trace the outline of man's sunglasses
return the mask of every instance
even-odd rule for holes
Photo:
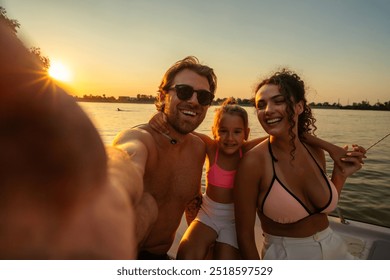
[[[193,86],[183,84],[175,85],[175,86],[169,89],[174,90],[175,90],[179,99],[183,101],[189,100],[192,96],[195,91],[197,94],[197,99],[199,104],[203,106],[207,106],[211,104],[211,103],[214,98],[214,93],[213,95],[210,91],[204,90],[194,90]]]

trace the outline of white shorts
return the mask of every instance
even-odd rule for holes
[[[269,260],[322,260],[320,259],[329,260],[354,259],[356,258],[347,251],[347,246],[340,236],[332,231],[328,226],[328,228],[309,237],[303,238],[280,237],[264,233],[264,239],[262,253],[262,259]]]
[[[201,207],[195,220],[196,220],[206,225],[211,228],[216,232],[218,236],[216,240],[217,242],[224,243],[228,244],[238,249],[238,245],[237,241],[235,224],[234,207],[233,203],[226,204],[218,203],[209,198],[205,193],[204,193]]]

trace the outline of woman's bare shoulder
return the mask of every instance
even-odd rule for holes
[[[254,165],[262,165],[267,157],[268,153],[268,150],[267,141],[263,141],[250,150],[246,152],[241,160],[242,164],[249,166]]]

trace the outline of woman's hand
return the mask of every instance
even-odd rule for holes
[[[365,148],[356,144],[352,144],[352,150],[348,151],[348,146],[340,147],[332,144],[332,148],[328,151],[330,156],[333,160],[338,169],[343,173],[345,168],[350,166],[352,164],[359,162],[360,164],[364,164],[364,163],[363,159],[367,157],[365,156],[366,152]]]
[[[339,153],[336,158],[331,157],[335,160],[334,171],[339,172],[341,176],[347,177],[351,175],[357,171],[361,169],[364,163],[363,159],[367,157],[365,155],[367,150],[363,147],[356,144],[352,144],[352,150],[349,151],[347,145],[342,148],[343,152],[339,151],[340,155]]]

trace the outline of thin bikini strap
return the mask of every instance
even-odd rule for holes
[[[219,148],[217,145],[217,148],[215,156],[214,164],[217,164],[217,161],[219,153]]]
[[[243,155],[242,154],[242,149],[241,148],[239,149],[240,159],[241,159]]]
[[[314,161],[319,169],[320,169],[323,174],[325,174],[324,170],[323,170],[315,158],[310,151],[303,142],[301,142],[305,148],[308,152],[311,157]]]
[[[272,164],[274,175],[275,173],[274,161],[275,162],[277,162],[278,161],[273,154],[271,144],[269,139],[268,142],[268,149],[272,159]]]

